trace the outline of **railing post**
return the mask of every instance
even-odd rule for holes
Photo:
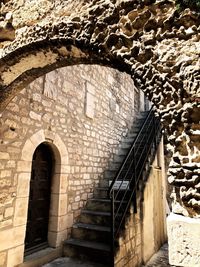
[[[114,190],[112,190],[111,195],[111,253],[110,266],[113,267],[114,267],[115,255],[115,220],[114,216],[115,216],[114,212],[114,208],[115,204],[114,201],[115,197],[114,194]]]
[[[134,209],[134,213],[137,213],[137,198],[136,194],[137,190],[137,182],[136,167],[136,157],[135,152],[135,148],[134,146],[133,151],[134,167],[134,188],[133,188],[135,192],[134,191],[133,198],[133,203]]]
[[[144,164],[148,158],[154,143],[156,148],[157,139],[155,138],[156,128],[156,120],[153,114],[153,109],[152,107],[133,143],[129,152],[123,162],[115,178],[110,185],[108,192],[109,198],[111,202],[111,222],[110,245],[111,249],[110,266],[114,267],[115,263],[115,253],[116,247],[115,238],[118,234],[121,226],[125,218],[128,209],[133,202],[134,208],[134,213],[137,213],[137,192],[138,186],[139,181],[142,176],[142,172],[146,169]],[[121,188],[114,190],[116,181],[120,181],[121,178],[123,182],[128,177],[130,173],[129,185],[129,189],[120,191]],[[118,194],[120,197],[120,204],[116,206],[116,201]],[[128,199],[126,202],[126,206],[121,206],[125,203],[122,202],[126,199],[128,195]],[[140,150],[142,141],[145,149],[142,149],[142,153]],[[119,222],[115,222],[120,214]],[[141,154],[136,159],[136,150],[137,154]],[[130,164],[127,170],[126,168],[128,163]],[[145,125],[149,125],[147,130]],[[125,175],[123,179],[121,175]],[[121,193],[124,195],[121,198]],[[139,146],[136,148],[136,144]],[[122,214],[118,213],[122,211]],[[144,160],[143,163],[140,161]],[[129,162],[131,158],[131,163]]]
[[[157,133],[156,129],[157,131],[156,126],[156,120],[155,113],[153,117],[154,123],[154,141],[155,149],[156,151],[157,141]]]

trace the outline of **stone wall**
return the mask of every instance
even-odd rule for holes
[[[50,212],[49,239],[49,244],[54,247],[58,247],[68,235],[73,222],[79,214],[87,199],[91,197],[94,188],[98,183],[109,162],[117,151],[120,141],[130,127],[139,108],[137,99],[140,99],[139,92],[134,86],[132,79],[126,74],[105,67],[86,65],[81,65],[58,69],[36,80],[14,97],[3,112],[0,120],[1,132],[0,140],[1,144],[0,163],[0,266],[7,266],[11,267],[23,261],[24,241],[27,213],[32,156],[37,146],[43,142],[48,142],[53,152],[55,159],[55,172],[53,176]]]
[[[200,127],[200,86],[199,77],[200,71],[199,56],[200,44],[199,40],[200,30],[200,20],[199,11],[192,9],[177,10],[177,0],[143,0],[139,1],[123,0],[112,1],[104,0],[73,0],[66,1],[62,0],[50,1],[39,0],[27,1],[6,0],[0,2],[0,70],[0,111],[4,108],[12,97],[31,81],[45,73],[60,66],[83,63],[106,65],[131,74],[137,87],[145,91],[147,96],[156,106],[167,134],[168,148],[172,157],[169,167],[169,182],[172,186],[173,191],[171,195],[173,199],[172,212],[193,218],[200,217],[200,203],[199,199],[200,155],[199,135]]]
[[[174,213],[192,217],[200,217],[199,191],[195,188],[199,187],[199,154],[200,149],[198,140],[199,136],[200,99],[199,84],[199,50],[200,18],[199,13],[189,9],[178,11],[175,0],[144,0],[131,2],[126,0],[110,1],[95,0],[87,1],[70,1],[56,0],[56,2],[40,0],[36,1],[20,1],[10,0],[0,4],[1,15],[0,28],[0,63],[1,69],[0,88],[1,110],[8,103],[9,99],[25,85],[35,78],[60,66],[83,63],[98,64],[113,67],[131,74],[138,88],[142,89],[148,97],[156,106],[161,118],[168,137],[168,148],[172,155],[169,173],[169,181],[173,186],[174,191],[173,198],[175,205],[172,206]]]

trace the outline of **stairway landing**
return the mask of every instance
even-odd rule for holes
[[[43,267],[104,267],[105,265],[100,264],[92,262],[87,262],[79,260],[66,257],[62,257],[64,258],[59,258],[55,260],[50,263],[43,265]],[[164,244],[157,253],[155,253],[152,257],[146,264],[147,265],[143,265],[140,267],[176,267],[178,266],[171,265],[169,264],[168,259],[168,245],[166,244]]]
[[[142,267],[176,267],[178,266],[171,265],[169,264],[168,257],[168,245],[166,242],[160,249],[157,253],[154,254],[146,264],[141,266]]]

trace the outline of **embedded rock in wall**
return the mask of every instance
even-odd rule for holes
[[[1,73],[0,84],[1,110],[5,106],[18,90],[41,74],[61,66],[82,63],[94,63],[113,67],[126,72],[132,76],[137,87],[141,88],[156,106],[161,118],[168,137],[168,148],[172,153],[172,158],[169,170],[169,181],[174,187],[174,212],[191,216],[200,216],[200,167],[199,126],[200,110],[200,61],[199,57],[200,45],[200,16],[189,8],[178,14],[174,0],[157,0],[152,1],[146,0],[91,0],[67,1],[57,0],[52,2],[47,0],[33,1],[17,1],[11,0],[1,3],[0,48],[1,59],[0,64]],[[12,34],[8,36],[6,28],[10,24]],[[8,14],[12,14],[10,22],[6,21]]]

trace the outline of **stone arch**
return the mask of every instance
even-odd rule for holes
[[[6,27],[1,31],[5,34],[1,39],[6,42],[1,54],[0,66],[1,70],[0,87],[1,108],[2,110],[17,90],[40,75],[55,68],[67,65],[83,63],[95,63],[116,68],[127,72],[133,77],[135,84],[145,92],[149,99],[153,101],[160,115],[168,136],[169,148],[173,155],[169,171],[169,180],[176,190],[173,200],[181,205],[174,205],[174,212],[191,216],[200,216],[199,197],[196,189],[199,185],[199,164],[200,145],[198,141],[200,109],[199,98],[199,75],[200,71],[199,64],[199,16],[188,9],[182,13],[178,13],[175,7],[175,1],[164,0],[160,1],[111,1],[98,0],[88,1],[68,1],[64,4],[59,0],[60,11],[54,6],[45,10],[42,17],[39,13],[40,8],[34,10],[34,20],[31,11],[27,19],[17,22],[16,11],[19,17],[23,17],[22,12],[28,9],[25,2],[23,8],[13,9],[13,1],[11,0],[1,10],[6,14],[13,10],[13,17],[5,16],[4,23],[12,23],[12,39],[6,37]]]
[[[62,241],[66,240],[67,234],[67,228],[71,226],[68,225],[67,204],[68,194],[67,196],[68,174],[68,152],[66,147],[64,143],[58,134],[52,134],[44,130],[40,130],[32,135],[25,143],[22,150],[21,160],[18,163],[18,171],[19,173],[18,178],[17,193],[15,205],[15,211],[13,225],[16,229],[20,226],[20,230],[24,232],[19,234],[25,237],[27,218],[30,182],[31,170],[31,166],[33,154],[36,148],[42,143],[44,143],[48,145],[52,151],[54,156],[55,162],[52,178],[51,192],[50,209],[49,221],[48,234],[48,240],[49,246],[56,248],[62,245]],[[24,240],[25,239],[21,240],[22,244],[18,252],[21,259],[23,259],[24,251]]]

